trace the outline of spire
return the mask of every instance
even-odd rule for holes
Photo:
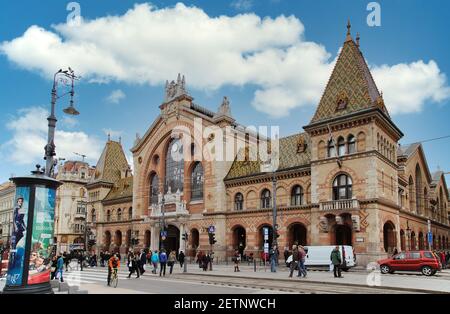
[[[112,141],[111,140],[111,135],[112,134],[108,133],[108,142]]]
[[[358,49],[360,46],[360,35],[358,31],[356,38],[356,42]]]
[[[347,33],[346,42],[349,41],[353,40],[352,39],[351,34],[351,26],[350,19],[348,19],[347,28]]]

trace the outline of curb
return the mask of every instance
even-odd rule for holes
[[[323,284],[339,286],[345,286],[365,288],[370,288],[382,290],[392,290],[410,292],[414,292],[430,294],[450,294],[450,292],[432,290],[428,290],[416,288],[393,287],[371,286],[361,284],[347,283],[338,283],[323,281],[301,280],[300,282],[315,284]],[[254,280],[268,280],[275,281],[288,282],[292,283],[293,281],[292,279],[278,278],[273,278],[251,277],[242,277],[219,274],[201,274],[201,275],[205,276],[225,278],[242,278]],[[199,274],[191,273],[182,273],[181,276],[198,276]]]

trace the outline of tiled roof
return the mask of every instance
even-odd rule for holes
[[[114,186],[105,198],[104,201],[107,201],[119,199],[127,197],[132,197],[133,193],[133,177],[131,176],[129,177],[123,178],[116,182]]]
[[[112,141],[108,141],[106,144],[97,164],[95,174],[92,181],[96,182],[100,181],[113,183],[118,182],[121,178],[121,172],[129,168],[129,166],[123,150],[122,145],[118,142]]]
[[[409,157],[419,148],[421,144],[419,143],[415,143],[407,145],[402,145],[398,147],[397,151],[397,155],[400,156],[405,156]]]
[[[278,171],[309,165],[311,160],[310,145],[310,139],[307,133],[300,133],[302,134],[297,134],[280,139],[279,147],[280,153],[279,167]],[[237,157],[225,179],[227,180],[254,175],[262,173],[261,168],[262,164],[260,160],[254,160],[257,158],[250,158],[250,161],[244,161],[245,150],[241,149],[238,154]],[[298,152],[298,144],[303,140],[306,145],[306,149],[302,152]],[[256,156],[256,152],[250,152],[250,156]]]
[[[357,44],[350,37],[345,42],[315,113],[311,121],[311,124],[338,117],[347,115],[362,110],[378,107],[382,109],[385,114],[388,114],[376,85],[362,54]],[[338,102],[343,99],[346,103],[345,109],[338,109]]]

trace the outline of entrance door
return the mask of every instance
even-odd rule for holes
[[[337,225],[335,229],[335,245],[352,245],[352,230],[349,226],[345,225]]]
[[[160,249],[165,248],[166,252],[170,252],[174,250],[174,251],[178,253],[180,246],[180,232],[178,228],[172,225],[169,225],[166,231],[167,231],[167,237],[164,241],[160,236]]]

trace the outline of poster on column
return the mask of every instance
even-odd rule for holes
[[[25,255],[27,231],[27,225],[29,205],[30,190],[29,187],[17,187],[13,213],[13,228],[11,240],[11,247],[9,259],[7,281],[7,285],[12,286],[21,286],[22,284]]]
[[[33,285],[48,282],[50,281],[51,263],[53,243],[54,214],[55,200],[55,190],[42,187],[36,187],[35,208],[33,220],[33,225],[29,269],[28,284]]]

